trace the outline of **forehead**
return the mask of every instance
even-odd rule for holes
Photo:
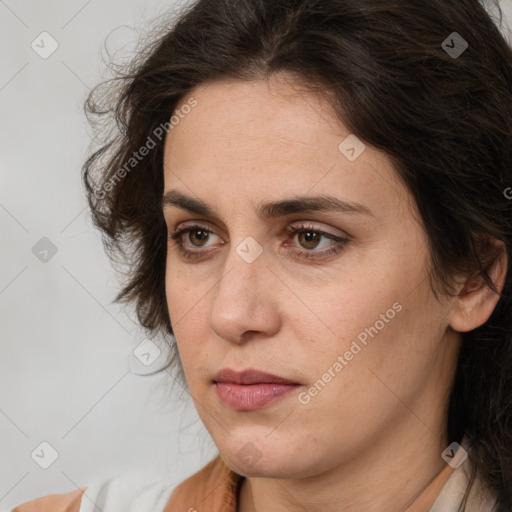
[[[180,116],[179,122],[170,129],[165,142],[164,167],[165,190],[178,187],[184,192],[200,195],[204,194],[222,199],[232,192],[259,200],[280,195],[304,195],[311,191],[320,194],[340,193],[340,197],[360,203],[369,202],[378,209],[387,210],[408,199],[408,195],[399,181],[388,156],[367,144],[358,159],[350,161],[340,149],[340,145],[352,134],[336,116],[326,97],[311,92],[287,79],[278,76],[269,80],[242,81],[222,80],[203,85],[195,89],[178,104],[176,112],[192,97],[198,104]]]
[[[179,125],[174,127],[169,133],[167,146],[173,146],[174,140],[195,135],[202,148],[210,145],[233,147],[239,144],[246,148],[260,149],[262,144],[270,144],[276,147],[284,145],[295,146],[295,151],[301,145],[313,148],[325,132],[338,136],[343,127],[338,121],[326,99],[312,93],[281,75],[276,75],[267,80],[242,81],[227,79],[220,80],[197,87],[178,104],[176,109],[178,112],[190,97],[197,99],[197,106],[181,119]]]

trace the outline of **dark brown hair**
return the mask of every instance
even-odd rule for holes
[[[492,237],[505,243],[509,261],[505,287],[491,318],[480,327],[463,335],[459,361],[449,402],[448,440],[459,442],[465,432],[472,443],[470,458],[508,511],[512,504],[512,315],[511,286],[512,200],[506,191],[512,184],[512,52],[492,17],[477,0],[199,0],[182,11],[175,22],[159,25],[162,30],[117,78],[96,87],[85,105],[91,121],[113,127],[83,167],[83,177],[92,214],[110,256],[127,264],[126,281],[116,300],[134,303],[140,324],[153,333],[173,333],[164,290],[167,233],[161,209],[163,186],[163,140],[155,135],[173,127],[168,122],[178,103],[199,85],[226,77],[242,80],[263,79],[281,71],[317,94],[325,94],[342,122],[360,139],[387,153],[417,204],[430,244],[433,290],[439,283],[448,294],[453,273],[480,273],[496,292],[488,271],[497,255],[486,241]],[[129,160],[151,139],[154,144],[143,159]],[[458,56],[449,50],[465,41],[468,47]],[[168,363],[180,366],[179,359],[172,356]]]

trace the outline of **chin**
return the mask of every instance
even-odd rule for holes
[[[316,474],[314,467],[318,464],[318,460],[308,460],[300,446],[294,446],[288,445],[283,441],[276,439],[272,442],[260,437],[255,437],[252,442],[249,437],[243,442],[231,440],[231,446],[220,447],[219,452],[230,468],[237,473],[245,477],[263,478],[267,477],[276,478],[302,478]]]

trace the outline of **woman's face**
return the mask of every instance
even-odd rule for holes
[[[427,240],[414,204],[385,154],[370,146],[363,147],[335,117],[326,100],[275,77],[269,82],[218,81],[192,91],[197,104],[184,110],[166,138],[164,171],[165,187],[164,214],[169,234],[188,228],[177,240],[169,239],[166,272],[166,292],[170,316],[187,382],[198,412],[223,457],[234,470],[246,476],[300,477],[317,475],[374,449],[378,440],[393,439],[410,444],[421,435],[443,439],[446,423],[445,406],[457,359],[458,335],[448,327],[449,303],[435,301],[429,284]],[[217,375],[223,369],[262,371],[290,382],[248,373],[254,380],[236,382],[237,375]],[[188,258],[178,249],[177,241],[191,254]]]

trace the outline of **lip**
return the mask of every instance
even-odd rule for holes
[[[252,369],[245,370],[241,372],[237,372],[231,369],[223,369],[216,374],[213,381],[216,387],[217,394],[224,405],[236,411],[244,412],[260,409],[277,401],[294,391],[300,384],[291,380],[271,374]]]
[[[299,383],[272,374],[253,369],[248,369],[238,372],[231,369],[227,368],[219,371],[214,377],[214,382],[230,383],[246,385],[261,384],[279,384],[296,385]]]

